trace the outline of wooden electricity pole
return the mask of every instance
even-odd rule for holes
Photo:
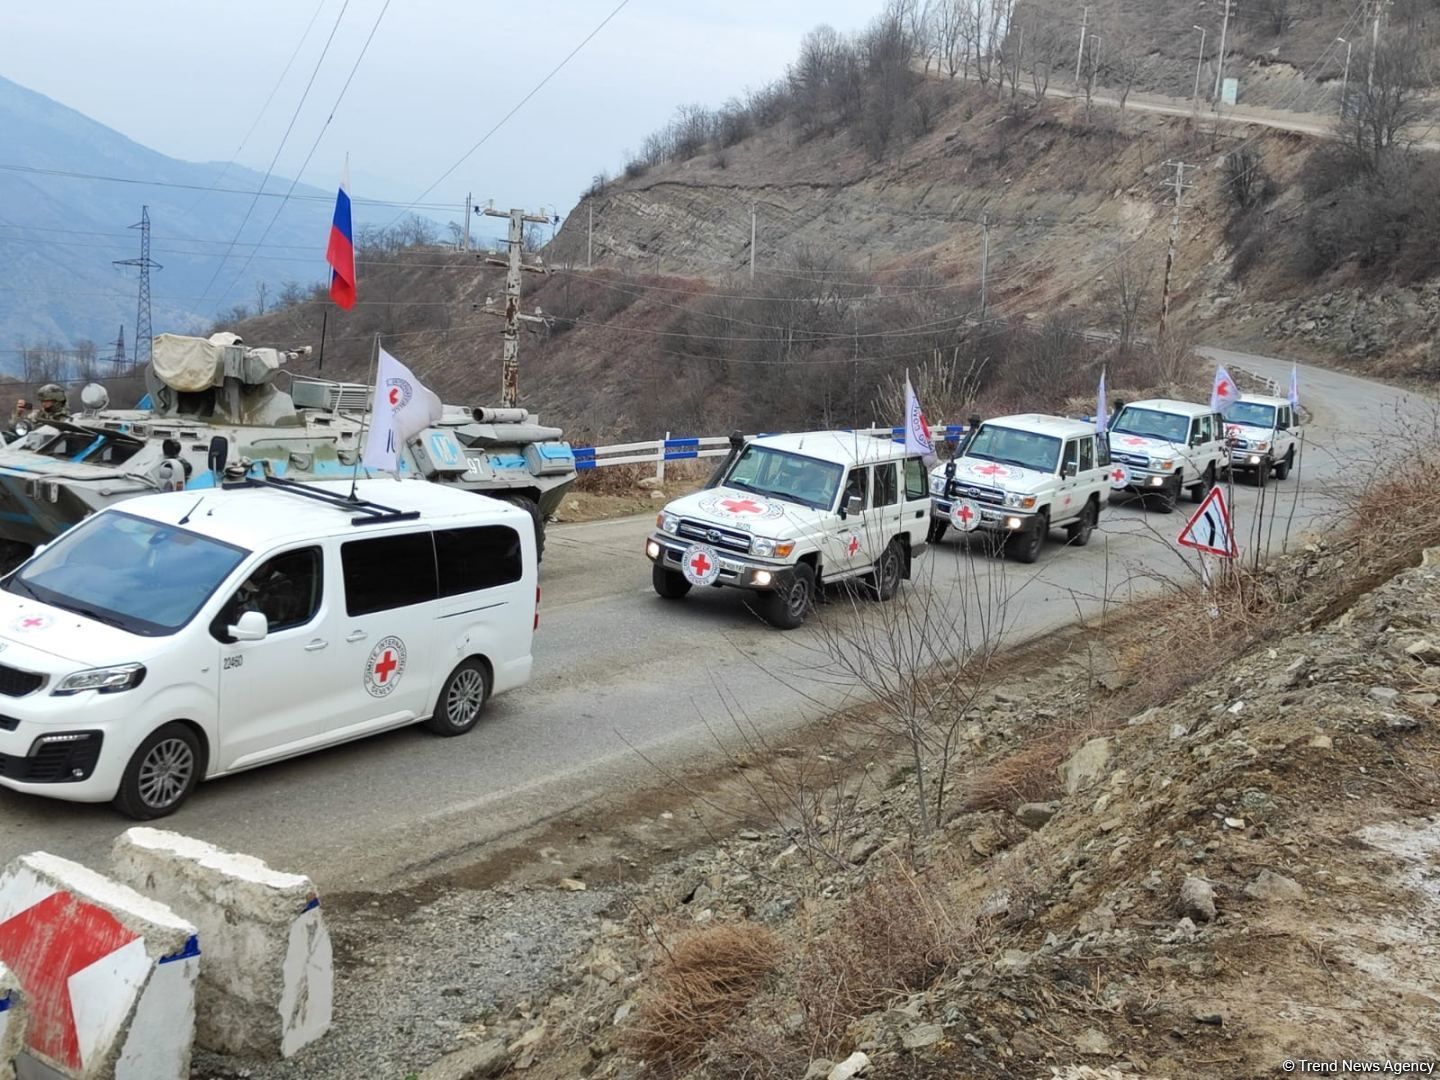
[[[486,263],[507,267],[505,301],[504,309],[495,308],[488,299],[481,311],[504,318],[502,376],[502,407],[511,408],[519,406],[518,376],[519,372],[518,338],[520,322],[544,322],[539,314],[527,315],[520,313],[522,272],[547,273],[544,265],[527,265],[522,262],[524,230],[526,223],[550,224],[550,216],[528,213],[520,209],[512,209],[507,213],[486,207],[485,216],[508,218],[508,259],[502,260],[487,256]]]

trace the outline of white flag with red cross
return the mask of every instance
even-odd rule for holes
[[[922,456],[927,465],[932,464],[936,458],[933,440],[922,408],[915,393],[907,372],[906,379],[905,408],[905,449],[907,454],[916,454]]]
[[[1213,385],[1210,405],[1212,412],[1223,413],[1228,407],[1239,399],[1239,391],[1233,379],[1224,366],[1218,366]]]
[[[400,448],[409,440],[441,419],[443,409],[439,398],[419,381],[409,369],[386,351],[381,348],[369,428],[361,461],[364,468],[397,473]]]

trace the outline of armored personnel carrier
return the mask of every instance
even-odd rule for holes
[[[85,516],[116,501],[156,491],[205,489],[247,476],[333,479],[353,475],[362,449],[365,414],[372,400],[371,387],[290,375],[284,364],[310,352],[249,347],[234,334],[202,338],[160,334],[145,374],[147,393],[136,410],[109,409],[109,395],[99,383],[82,391],[82,412],[63,418],[39,418],[17,424],[0,451],[0,568],[8,569]],[[526,410],[445,405],[441,420],[401,448],[401,473],[511,501],[533,515],[538,548],[543,548],[545,522],[576,478],[574,455],[559,429],[541,426]]]

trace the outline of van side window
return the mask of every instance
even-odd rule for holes
[[[926,498],[928,494],[928,477],[923,461],[918,458],[907,458],[904,464],[905,472],[905,500],[916,500]]]
[[[852,497],[861,499],[862,509],[868,506],[868,484],[869,468],[855,468],[850,471],[841,505],[843,509]]]
[[[211,634],[221,641],[230,641],[226,628],[237,622],[240,615],[249,611],[257,611],[265,615],[270,633],[302,626],[312,621],[319,609],[323,591],[322,554],[319,547],[308,547],[282,553],[271,558],[252,571],[223,608],[211,627]]]
[[[430,601],[437,598],[435,550],[430,532],[422,532],[342,542],[341,553],[347,614],[353,617]]]
[[[1108,431],[1097,435],[1098,452],[1097,455],[1097,465],[1101,468],[1108,468],[1112,462],[1110,450]]]
[[[1062,462],[1062,472],[1066,470],[1079,467],[1079,440],[1068,440],[1065,444]]]
[[[874,505],[877,507],[894,505],[898,500],[898,488],[896,472],[896,466],[893,462],[875,465],[873,470],[875,485]]]
[[[518,581],[522,575],[522,552],[520,534],[509,526],[481,526],[468,528],[436,530],[434,536],[440,595],[446,597],[492,588]]]
[[[1079,440],[1079,470],[1083,472],[1092,470],[1096,467],[1094,441],[1093,437],[1086,437]]]

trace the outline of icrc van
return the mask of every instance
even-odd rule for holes
[[[1109,432],[1110,459],[1118,468],[1114,486],[1116,491],[1157,498],[1160,511],[1172,513],[1183,490],[1187,490],[1193,502],[1201,502],[1218,480],[1228,474],[1232,461],[1222,418],[1207,405],[1164,399],[1154,399],[1127,404],[1113,417]]]
[[[271,479],[206,491],[147,495],[96,513],[41,550],[0,584],[0,786],[79,802],[111,802],[126,815],[146,820],[174,812],[202,779],[218,777],[420,721],[439,736],[459,736],[475,727],[489,698],[527,682],[539,602],[533,522],[524,511],[489,498],[416,480],[361,480],[351,493],[351,482],[300,484]]]
[[[1299,447],[1297,432],[1298,419],[1289,399],[1251,394],[1244,394],[1224,412],[1225,432],[1230,448],[1232,470],[1253,476],[1257,486],[1264,486],[1272,474],[1277,480],[1284,481],[1295,466]]]

